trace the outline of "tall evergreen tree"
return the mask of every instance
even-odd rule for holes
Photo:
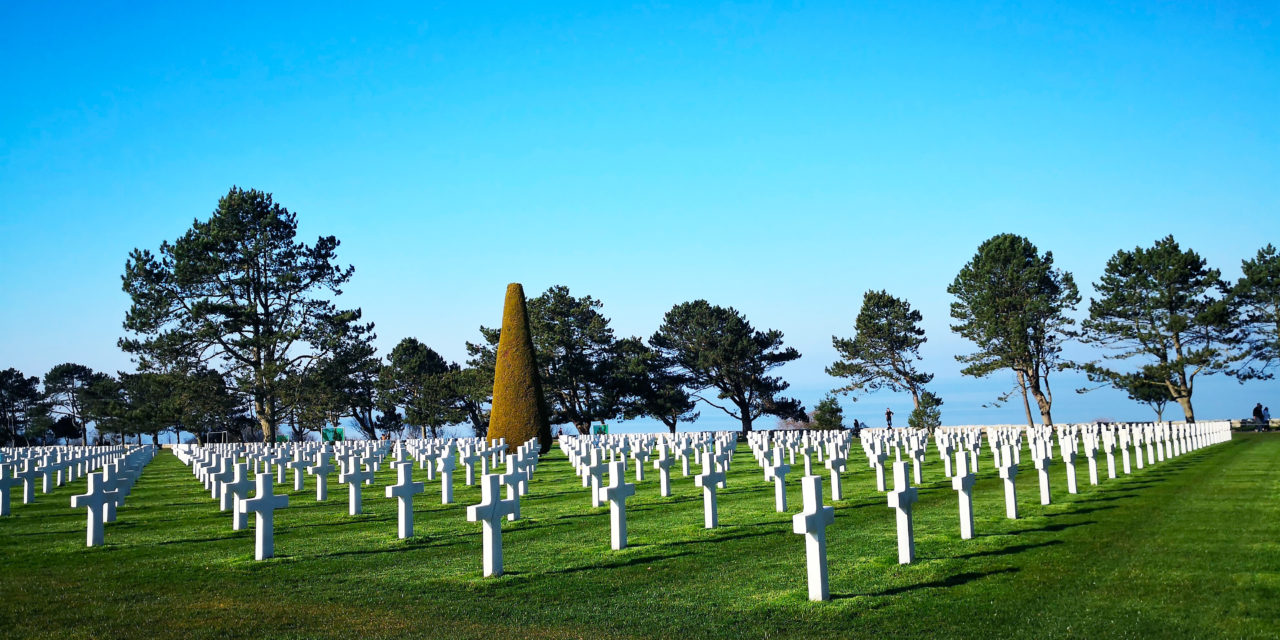
[[[807,415],[800,401],[778,395],[790,386],[779,377],[767,375],[770,371],[800,357],[799,351],[782,345],[783,333],[777,330],[757,331],[736,309],[714,306],[703,299],[676,305],[665,314],[663,323],[650,340],[650,345],[686,376],[698,399],[740,421],[744,435],[751,431],[754,420],[765,414],[807,422]]]
[[[271,194],[232,187],[208,220],[197,220],[175,243],[162,242],[158,254],[135,248],[126,264],[122,285],[133,301],[123,326],[135,336],[121,339],[121,347],[138,358],[141,370],[161,369],[176,360],[189,360],[217,366],[250,401],[265,440],[274,440],[281,415],[282,382],[293,368],[326,354],[335,343],[335,329],[360,322],[360,310],[339,311],[329,297],[339,295],[354,269],[335,265],[338,240],[332,236],[319,237],[312,245],[297,241],[297,216],[272,201]]]
[[[25,435],[30,427],[33,419],[38,412],[42,396],[39,387],[39,378],[25,375],[14,367],[0,371],[0,434],[0,441],[10,446],[18,446],[19,442],[27,444]]]
[[[46,373],[43,379],[45,402],[50,417],[54,419],[65,417],[75,426],[83,442],[88,444],[88,426],[92,420],[90,406],[97,401],[94,385],[101,382],[105,375],[86,366],[74,363],[64,363],[55,366]]]
[[[390,401],[404,408],[404,422],[421,429],[422,437],[439,437],[442,428],[468,420],[469,415],[464,410],[458,375],[462,371],[457,364],[448,362],[434,350],[412,337],[403,339],[389,354],[388,363],[382,370],[382,384]]]
[[[837,393],[850,393],[855,401],[858,393],[876,391],[882,388],[895,392],[909,392],[915,407],[919,407],[924,386],[933,379],[933,375],[919,370],[915,363],[921,359],[918,348],[926,342],[924,329],[920,325],[923,316],[906,301],[893,296],[882,290],[866,292],[855,322],[855,334],[853,338],[832,337],[832,342],[841,359],[826,368],[828,375],[849,379],[848,384],[836,390]]]
[[[1167,236],[1148,248],[1136,247],[1133,251],[1120,250],[1108,261],[1100,281],[1093,286],[1100,296],[1090,300],[1089,318],[1082,323],[1083,341],[1113,350],[1106,359],[1132,364],[1141,378],[1160,381],[1183,410],[1187,422],[1195,421],[1192,399],[1196,377],[1231,371],[1232,363],[1239,360],[1241,340],[1224,294],[1225,286],[1217,269],[1208,268],[1204,259],[1191,249],[1183,250],[1172,236]],[[1084,366],[1091,380],[1122,383],[1126,374],[1095,362]]]
[[[834,394],[828,394],[817,403],[813,412],[810,423],[814,429],[827,430],[844,429],[843,418],[843,410]]]
[[[950,328],[976,345],[976,353],[957,356],[957,360],[967,364],[962,373],[981,378],[1001,369],[1011,370],[1017,378],[1029,424],[1033,424],[1028,393],[1036,400],[1043,424],[1052,424],[1052,392],[1048,376],[1061,365],[1062,344],[1072,335],[1073,320],[1067,315],[1081,300],[1071,273],[1054,268],[1052,251],[1041,254],[1028,239],[1014,234],[1000,234],[982,243],[974,257],[961,269],[947,291],[957,298],[951,305],[950,314],[958,323]]]
[[[1233,373],[1243,382],[1249,379],[1270,379],[1275,375],[1271,372],[1280,362],[1280,256],[1273,245],[1268,244],[1257,252],[1255,259],[1242,261],[1242,276],[1233,289],[1232,304],[1234,314],[1242,324],[1245,353],[1244,363]]]
[[[697,400],[688,392],[689,379],[676,368],[672,362],[637,338],[629,338],[619,341],[618,348],[623,368],[619,372],[620,386],[628,400],[624,408],[624,419],[650,417],[658,420],[666,426],[670,433],[675,434],[681,422],[691,422],[699,418],[699,412],[695,411]]]

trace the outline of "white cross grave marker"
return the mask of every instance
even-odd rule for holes
[[[914,542],[912,517],[913,505],[918,499],[918,489],[909,486],[906,467],[907,462],[895,462],[893,466],[894,490],[887,495],[888,506],[895,509],[897,520],[897,539],[900,564],[910,564],[914,559]]]
[[[503,560],[501,523],[507,515],[514,512],[514,501],[501,499],[499,477],[492,474],[484,474],[481,479],[482,499],[481,503],[467,507],[467,520],[471,522],[481,521],[482,525],[483,576],[501,576],[503,572]]]
[[[263,560],[274,556],[274,510],[288,507],[288,495],[273,495],[273,478],[271,473],[262,473],[257,476],[255,497],[239,501],[239,509],[245,513],[252,512],[256,513],[255,524],[255,560]]]
[[[625,472],[626,466],[624,461],[619,460],[611,463],[609,472],[610,484],[599,489],[600,499],[609,503],[610,509],[611,535],[611,548],[615,550],[624,549],[627,545],[627,531],[625,507],[626,499],[635,494],[636,486],[625,482]]]
[[[822,478],[818,476],[806,476],[801,479],[804,507],[802,512],[793,516],[793,533],[805,535],[807,576],[809,599],[813,601],[825,601],[830,599],[828,576],[825,530],[834,520],[834,506],[822,506]]]
[[[957,491],[959,500],[959,514],[961,534],[961,539],[971,539],[973,535],[972,492],[977,477],[969,471],[969,458],[961,451],[957,456],[957,473],[952,479],[953,489]]]
[[[413,461],[403,461],[394,463],[397,469],[397,484],[384,487],[386,498],[396,498],[398,503],[398,538],[403,539],[413,536],[413,509],[412,500],[414,495],[421,493],[425,490],[425,484],[421,482],[413,482],[412,477]]]

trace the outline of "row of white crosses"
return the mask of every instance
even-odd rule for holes
[[[72,508],[84,508],[87,512],[86,545],[90,547],[103,545],[105,524],[116,521],[117,509],[122,506],[143,469],[153,458],[158,448],[153,445],[126,446],[120,451],[111,455],[103,466],[103,472],[89,472],[86,493],[72,496],[70,502]]]
[[[339,483],[348,485],[348,514],[362,514],[362,488],[373,483],[374,474],[389,455],[393,457],[390,463],[396,471],[397,483],[385,487],[385,496],[398,502],[397,534],[401,539],[413,536],[413,497],[425,491],[425,483],[413,481],[412,472],[414,460],[427,470],[429,480],[438,473],[441,480],[441,500],[444,505],[453,503],[453,474],[459,454],[468,466],[476,465],[485,470],[505,458],[507,472],[494,476],[508,486],[508,494],[524,494],[537,461],[536,441],[519,447],[514,455],[503,455],[508,446],[500,440],[491,446],[479,439],[432,439],[385,442],[251,444],[186,445],[175,448],[176,454],[206,486],[224,511],[231,511],[233,531],[247,527],[247,513],[255,513],[255,559],[273,557],[273,512],[288,505],[287,496],[274,495],[273,465],[280,482],[286,481],[286,471],[294,471],[294,491],[304,490],[306,475],[316,476],[316,501],[327,501],[327,477],[337,470]],[[256,492],[251,499],[249,491],[256,486]]]
[[[41,494],[48,494],[67,483],[73,482],[142,445],[114,445],[93,447],[79,446],[49,446],[0,448],[0,516],[11,515],[10,490],[21,486],[23,505],[36,502],[37,488],[39,484]]]
[[[625,499],[635,493],[635,485],[625,482],[628,459],[634,468],[636,482],[644,481],[644,471],[656,448],[657,453],[652,465],[658,474],[660,496],[669,497],[671,489],[671,470],[678,458],[684,477],[690,476],[690,460],[700,461],[702,472],[694,477],[695,486],[702,488],[704,501],[704,526],[711,529],[718,526],[717,491],[725,486],[728,471],[737,442],[737,434],[729,432],[679,434],[658,434],[561,436],[557,442],[585,486],[589,488],[592,508],[608,502],[611,515],[611,546],[615,549],[626,548]],[[606,470],[609,476],[609,485],[603,485]]]
[[[1174,455],[1231,439],[1229,422],[1214,422],[1189,425],[1150,424],[1130,425],[1062,425],[1026,428],[1025,432],[1040,479],[1042,504],[1049,504],[1049,470],[1054,450],[1054,435],[1067,472],[1069,492],[1077,493],[1074,463],[1082,442],[1085,456],[1090,460],[1090,483],[1098,484],[1097,453],[1100,448],[1108,457],[1108,478],[1115,478],[1114,448],[1121,447],[1125,473],[1129,472],[1127,443],[1132,442],[1141,465],[1141,443],[1157,443],[1147,451],[1148,464],[1162,449]],[[1015,483],[1020,457],[1022,429],[1015,427],[969,428],[940,428],[934,431],[937,448],[958,495],[961,537],[966,540],[973,536],[972,495],[976,466],[984,435],[990,444],[994,464],[1003,480],[1007,518],[1018,518]],[[896,510],[899,560],[903,564],[914,562],[913,504],[918,501],[918,491],[908,483],[906,461],[899,459],[893,463],[894,489],[888,493],[888,506]],[[863,430],[863,444],[873,467],[882,468],[888,448],[900,452],[905,441],[913,462],[917,457],[911,446],[911,430],[869,430]],[[825,576],[821,577],[823,584],[815,586],[814,566],[810,566],[810,596],[815,599],[825,591]],[[953,453],[956,457],[953,475],[950,457]]]

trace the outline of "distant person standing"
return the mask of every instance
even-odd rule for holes
[[[894,412],[890,408],[886,408],[885,414],[886,426],[892,428],[892,419]]]
[[[1256,426],[1254,431],[1260,431],[1263,424],[1263,407],[1260,402],[1255,405],[1252,412],[1253,420]]]
[[[1271,416],[1269,409],[1269,407],[1263,407],[1262,412],[1262,416],[1264,428],[1269,431]]]

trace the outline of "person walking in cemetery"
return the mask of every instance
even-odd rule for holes
[[[1269,431],[1270,429],[1270,425],[1271,415],[1268,407],[1263,407],[1262,412],[1262,421],[1264,430]]]
[[[1260,402],[1254,406],[1252,413],[1253,419],[1255,426],[1255,431],[1261,431],[1264,425],[1263,418],[1263,407]]]
[[[890,428],[892,427],[892,418],[894,414],[890,408],[886,408],[885,414],[886,426]]]

